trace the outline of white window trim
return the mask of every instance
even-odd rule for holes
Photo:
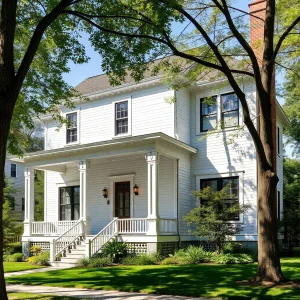
[[[244,171],[239,171],[241,172],[230,172],[224,173],[206,174],[196,175],[196,190],[200,190],[200,180],[203,179],[219,178],[238,177],[239,179],[239,204],[242,205],[244,204],[244,192],[243,194],[244,188]],[[242,212],[239,216],[239,220],[237,221],[229,221],[232,223],[244,223],[244,215]],[[198,200],[196,200],[197,202],[197,206],[201,205],[200,204]]]
[[[114,219],[115,201],[115,183],[118,182],[129,181],[130,183],[130,218],[134,218],[134,212],[133,208],[134,204],[134,198],[133,187],[135,183],[134,179],[135,175],[136,174],[128,174],[124,175],[120,175],[107,177],[109,178],[109,185],[110,187],[108,193],[108,200],[110,200],[111,214],[111,218]]]
[[[220,123],[222,115],[221,98],[222,95],[230,93],[235,93],[233,90],[229,89],[223,89],[225,90],[214,91],[209,91],[205,93],[196,95],[196,135],[206,135],[210,131],[206,131],[202,132],[200,123],[201,121],[201,99],[212,96],[217,96],[217,131],[223,131],[221,132],[227,131],[238,130],[234,127],[222,128],[220,128]],[[241,125],[243,122],[243,117],[241,107],[241,103],[239,99],[239,113],[238,111],[239,124],[237,125]]]
[[[67,143],[67,126],[65,123],[64,128],[64,135],[65,147],[71,146],[73,145],[80,144],[80,109],[76,109],[78,110],[69,111],[62,114],[64,118],[66,118],[68,114],[77,113],[77,141],[75,142]]]
[[[132,99],[131,97],[125,99],[112,101],[112,107],[113,105],[112,112],[112,125],[113,123],[112,130],[112,137],[113,139],[131,136],[132,134]],[[116,121],[115,117],[116,113],[116,104],[118,103],[125,102],[127,101],[128,103],[128,132],[125,134],[116,134]]]

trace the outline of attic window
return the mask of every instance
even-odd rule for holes
[[[67,121],[67,144],[77,142],[77,113],[71,113],[66,115]]]
[[[116,135],[125,134],[129,133],[128,132],[128,101],[123,101],[125,102],[121,102],[114,104],[116,105],[115,110],[115,117]]]

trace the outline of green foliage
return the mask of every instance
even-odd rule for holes
[[[223,200],[231,197],[228,194],[228,185],[220,191],[214,192],[209,186],[192,194],[198,199],[206,200],[206,203],[190,211],[189,214],[184,217],[184,220],[190,225],[195,227],[189,231],[198,237],[203,238],[215,243],[218,251],[220,253],[225,242],[231,239],[235,235],[242,231],[242,224],[231,222],[231,220],[235,220],[236,216],[246,211],[250,206],[236,204],[229,207],[225,204],[227,203]]]
[[[163,265],[175,265],[179,263],[177,258],[173,257],[175,256],[169,256],[171,257],[167,257],[163,259],[160,263]]]
[[[8,243],[5,248],[5,254],[11,254],[18,253],[22,252],[22,246],[21,242],[14,242],[12,243]]]
[[[13,253],[15,254],[8,255],[4,255],[4,261],[9,262],[22,262],[24,259],[24,257],[22,253]]]
[[[28,258],[27,259],[28,262],[34,265],[45,266],[49,266],[50,255],[49,252],[42,252],[35,256],[32,256]]]
[[[101,254],[104,256],[110,257],[113,262],[116,263],[120,262],[121,259],[127,255],[128,251],[128,246],[126,242],[120,242],[116,239],[114,239],[105,244],[101,251]]]
[[[254,261],[253,257],[249,254],[243,253],[226,253],[222,254],[215,254],[211,256],[211,260],[210,261],[217,264],[244,264],[253,263]]]
[[[11,202],[13,201],[15,192],[16,192],[12,184],[10,183],[5,179],[4,197],[3,212],[3,217],[2,215],[3,223],[3,246],[5,252],[9,244],[15,241],[16,237],[19,237],[23,232],[23,224],[19,223],[18,222],[18,218],[14,215],[12,210],[11,207]]]
[[[290,159],[285,159],[283,164],[284,170],[284,182],[283,206],[283,217],[280,223],[280,226],[284,226],[285,230],[285,241],[290,245],[288,246],[292,248],[293,245],[297,245],[300,241],[300,226],[299,228],[300,220],[300,160]]]
[[[103,267],[112,265],[112,261],[110,257],[94,257],[96,258],[92,258],[89,260],[88,267],[92,268]]]
[[[155,253],[144,253],[136,255],[131,255],[127,256],[122,259],[122,264],[127,265],[153,265],[157,264],[160,260],[161,258],[159,253],[153,252]]]
[[[42,250],[41,246],[35,245],[31,247],[30,248],[30,252],[35,256],[37,256],[40,252],[41,254]]]
[[[79,267],[84,268],[88,267],[90,260],[90,259],[86,257],[82,257],[84,258],[80,258],[76,263],[76,266]]]

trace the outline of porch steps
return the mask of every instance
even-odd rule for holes
[[[60,258],[60,261],[57,261],[51,262],[51,265],[57,267],[68,268],[75,267],[78,260],[81,258],[85,257],[85,245],[83,240],[81,243],[82,244],[78,244],[74,247],[76,248],[69,249],[66,254],[66,256]]]

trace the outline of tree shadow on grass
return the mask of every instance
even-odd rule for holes
[[[130,266],[110,267],[94,269],[74,269],[54,271],[43,273],[26,275],[26,277],[10,277],[8,283],[17,283],[33,285],[45,285],[86,288],[104,290],[114,290],[130,292],[140,292],[200,297],[198,296],[215,297],[220,297],[230,299],[276,299],[299,299],[300,289],[296,288],[294,289],[275,287],[245,286],[237,284],[238,281],[252,278],[255,274],[257,266],[253,264],[245,265],[208,265],[161,266]]]

